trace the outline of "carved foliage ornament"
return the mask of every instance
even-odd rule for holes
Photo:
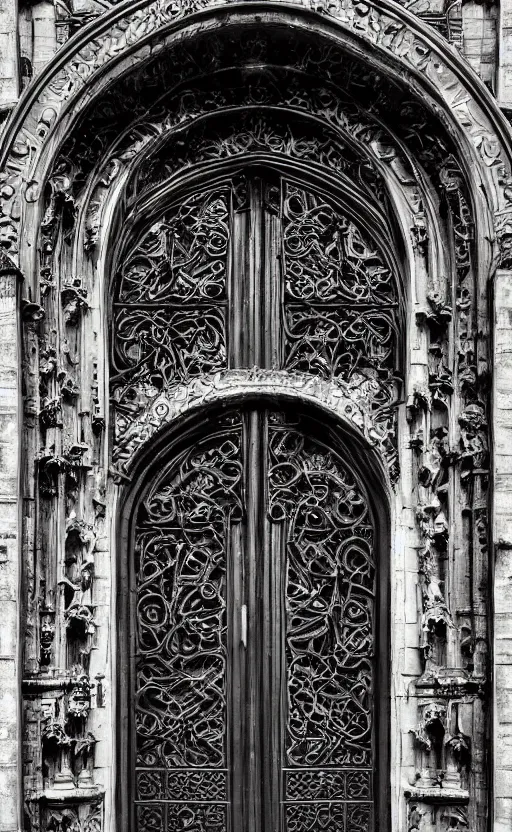
[[[394,110],[393,130],[398,129],[416,159],[426,166],[435,181],[439,164],[449,151],[450,143],[420,104],[403,103],[403,93],[384,76],[369,77],[366,66],[314,41],[299,42],[282,33],[271,38],[264,32],[256,36],[229,40],[227,45],[219,38],[200,39],[194,46],[174,48],[164,60],[160,58],[149,65],[138,69],[134,79],[108,92],[87,114],[74,135],[66,143],[52,175],[58,189],[63,187],[60,171],[63,166],[71,172],[65,194],[71,181],[74,200],[83,187],[94,164],[101,156],[106,159],[109,144],[126,130],[124,138],[113,145],[110,151],[112,158],[105,162],[98,183],[99,192],[108,188],[111,182],[142,147],[170,130],[183,127],[193,119],[226,108],[224,119],[231,119],[229,108],[270,106],[321,114],[322,120],[342,129],[348,129],[360,145],[363,156],[356,178],[372,176],[364,157],[382,147],[388,157],[394,139],[381,124],[373,123],[368,112],[380,112],[385,122]],[[208,89],[204,89],[205,80],[195,78],[193,87],[184,89],[179,96],[156,100],[153,114],[148,106],[152,96],[160,95],[164,78],[169,78],[168,86],[173,87],[177,76],[185,80],[199,61],[208,72]],[[240,77],[222,70],[226,45],[231,63],[269,62],[267,73],[250,66],[253,82],[249,90],[240,83]],[[300,69],[300,80],[291,71],[279,66],[284,57]],[[336,87],[319,86],[317,81],[327,77],[340,84]],[[345,146],[342,154],[346,160],[354,156],[354,151]],[[374,90],[367,101],[360,101],[362,91]],[[369,181],[368,186],[374,190],[378,183]],[[78,160],[78,165],[70,165],[70,159]],[[172,153],[182,153],[178,145]],[[132,121],[132,127],[127,130],[126,122]],[[72,175],[71,170],[80,171],[78,176]],[[355,158],[349,167],[355,170]]]

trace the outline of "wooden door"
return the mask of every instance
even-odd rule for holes
[[[246,407],[218,417],[218,427],[178,454],[162,472],[157,470],[137,509],[134,533],[133,572],[134,607],[133,720],[134,813],[138,832],[355,832],[373,829],[375,664],[374,659],[375,533],[364,487],[317,422],[285,410],[270,409],[263,405]]]

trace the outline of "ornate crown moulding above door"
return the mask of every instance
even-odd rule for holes
[[[339,380],[328,381],[303,373],[255,368],[227,370],[198,378],[188,384],[177,385],[172,391],[160,393],[145,404],[129,424],[128,428],[121,435],[116,424],[114,463],[110,470],[111,475],[120,482],[129,480],[139,451],[164,427],[209,405],[253,398],[278,397],[315,406],[347,425],[351,432],[356,431],[387,465],[393,479],[393,470],[396,465],[396,448],[393,441],[395,430],[393,408],[389,408],[388,419],[376,422],[368,407],[368,379],[361,379],[359,384],[346,384]]]

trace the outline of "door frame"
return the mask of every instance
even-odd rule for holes
[[[292,402],[294,410],[321,428],[322,444],[333,447],[359,479],[368,496],[369,507],[375,530],[377,575],[375,627],[376,638],[374,730],[375,743],[374,758],[376,769],[374,802],[375,806],[374,831],[390,832],[390,729],[391,657],[390,653],[391,603],[390,564],[391,558],[391,488],[384,463],[375,448],[371,447],[356,429],[325,409],[286,395],[269,396],[254,393],[236,399],[231,397],[228,402],[229,410],[254,405],[286,410]],[[215,402],[177,419],[160,431],[139,451],[132,470],[131,481],[119,489],[116,535],[116,569],[115,618],[116,625],[115,740],[116,759],[115,784],[116,816],[122,829],[134,831],[133,772],[133,719],[130,699],[133,683],[134,590],[132,585],[131,562],[135,529],[136,507],[155,478],[155,459],[161,460],[162,467],[192,444],[195,439],[216,431],[217,415],[226,411],[226,403]]]

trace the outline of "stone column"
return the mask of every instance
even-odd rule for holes
[[[53,1],[49,2],[45,1],[34,4],[32,13],[33,29],[33,67],[34,75],[40,72],[48,63],[56,52],[57,44],[55,18],[55,7]]]
[[[494,543],[494,677],[495,683],[494,700],[495,714],[494,718],[495,808],[493,832],[509,832],[512,827],[512,271],[499,270],[496,277],[494,307],[495,314],[493,402],[494,422]]]
[[[15,0],[4,0],[0,5],[0,109],[17,101],[18,95],[17,26],[18,4]]]
[[[20,367],[18,299],[19,273],[5,254],[0,253],[0,614],[1,618],[0,635],[0,832],[15,832],[22,828],[20,820],[20,793],[22,780],[20,762],[21,735],[20,716],[20,664],[21,650],[19,624],[20,574],[20,512],[19,501],[20,441]]]

